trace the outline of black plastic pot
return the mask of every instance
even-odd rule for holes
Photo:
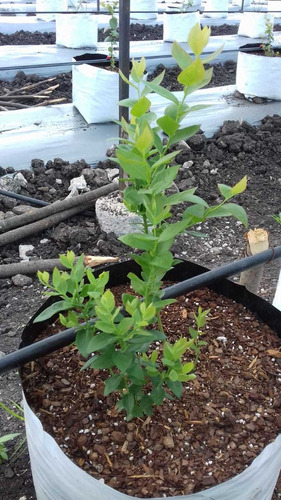
[[[281,312],[279,311],[268,302],[250,292],[243,286],[237,284],[227,279],[222,279],[208,286],[209,289],[242,304],[254,313],[275,331],[277,335],[281,338]],[[94,274],[97,276],[106,269],[110,271],[109,287],[129,282],[127,276],[130,271],[140,275],[140,268],[135,262],[130,260],[97,269]],[[45,309],[58,299],[50,296],[46,301],[38,310],[28,323],[25,328],[22,335],[22,341],[20,347],[24,347],[33,343],[40,333],[46,326],[54,321],[58,315],[54,316],[45,322],[34,324],[34,319]],[[187,261],[183,261],[167,273],[166,279],[175,282],[180,282],[208,271],[208,269],[197,264]]]
[[[86,53],[76,56],[74,56],[73,59],[74,61],[83,63],[83,61],[87,61],[87,63],[91,66],[105,67],[109,65],[110,63],[109,59],[107,59],[107,54],[95,53]],[[115,57],[115,62],[117,68],[119,66],[119,62],[118,62]]]

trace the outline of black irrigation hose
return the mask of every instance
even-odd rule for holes
[[[215,281],[235,275],[253,267],[270,262],[270,261],[281,258],[281,246],[260,253],[256,255],[248,257],[242,259],[183,281],[165,289],[165,293],[163,299],[175,297],[185,294],[188,292],[207,285]],[[72,343],[75,339],[77,328],[71,328],[30,345],[7,355],[0,359],[0,375],[45,355],[53,352]],[[94,320],[90,321],[93,325]]]

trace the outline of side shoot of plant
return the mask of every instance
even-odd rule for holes
[[[133,293],[122,294],[123,309],[117,307],[113,293],[106,287],[109,277],[108,271],[95,278],[91,270],[84,268],[82,256],[75,265],[73,252],[61,257],[61,261],[70,273],[54,270],[51,281],[48,273],[38,273],[41,283],[49,288],[48,295],[60,296],[61,300],[50,307],[37,317],[35,321],[42,321],[61,311],[69,311],[65,314],[60,314],[60,320],[65,327],[78,326],[82,320],[87,324],[78,328],[77,346],[83,356],[89,358],[83,368],[108,369],[109,376],[105,383],[105,396],[115,392],[119,393],[118,410],[125,410],[128,420],[145,415],[151,415],[154,405],[161,405],[165,398],[181,397],[184,383],[195,378],[195,371],[201,348],[206,343],[201,339],[208,311],[197,310],[194,327],[190,327],[186,338],[180,338],[173,344],[167,341],[161,322],[161,311],[174,300],[162,300],[162,278],[176,263],[170,249],[176,237],[185,232],[193,235],[202,236],[198,231],[191,231],[192,227],[213,217],[233,216],[247,226],[247,217],[243,208],[231,201],[234,196],[243,192],[247,186],[245,177],[233,187],[218,184],[222,202],[210,207],[207,202],[195,194],[195,188],[171,195],[166,194],[178,173],[179,165],[169,166],[179,151],[170,152],[171,146],[194,135],[199,129],[199,125],[182,127],[181,123],[186,116],[203,106],[186,103],[188,96],[208,83],[212,76],[212,69],[205,70],[204,65],[216,57],[219,51],[205,57],[201,55],[209,40],[210,30],[205,27],[202,31],[198,23],[190,32],[188,43],[194,54],[193,58],[175,41],[171,52],[181,69],[178,80],[184,87],[181,99],[161,86],[164,72],[151,82],[147,82],[144,77],[146,65],[143,57],[139,62],[133,61],[130,83],[121,73],[122,78],[138,91],[138,99],[125,99],[121,104],[130,108],[131,117],[129,123],[122,119],[120,123],[129,138],[117,147],[117,162],[127,174],[128,187],[124,190],[124,203],[129,210],[142,218],[142,226],[138,232],[122,236],[120,240],[138,253],[132,253],[132,257],[141,268],[140,276],[130,272],[129,277]],[[156,92],[168,102],[163,116],[157,117],[151,110],[150,92]],[[176,222],[169,222],[172,207],[184,203],[188,204],[181,219]],[[167,135],[167,143],[163,146],[162,133]],[[156,341],[162,345],[157,347]]]
[[[109,42],[110,44],[108,48],[110,63],[111,69],[115,69],[115,45],[119,38],[119,35],[117,31],[118,21],[115,15],[115,11],[118,5],[118,1],[107,1],[100,4],[106,9],[111,17],[109,21],[109,28],[104,28],[104,32],[109,34],[105,39],[105,42]]]

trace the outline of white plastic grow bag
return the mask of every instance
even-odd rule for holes
[[[227,17],[228,7],[228,0],[206,0],[205,7],[204,15],[205,17],[216,18],[225,18]],[[212,13],[208,13],[207,11],[217,11]],[[227,12],[222,12],[225,11]]]
[[[272,14],[276,17],[280,18],[281,16],[281,0],[269,0],[268,3],[268,11],[275,11],[273,10],[279,11]]]
[[[200,22],[199,12],[195,12],[191,13],[178,13],[174,14],[164,13],[163,18],[163,37],[164,41],[173,42],[171,41],[183,42],[187,42],[188,36],[191,29],[195,24]]]
[[[182,8],[182,2],[178,1],[175,2],[168,5],[167,8],[168,12],[169,10],[172,11],[179,10],[179,14],[181,12],[193,12],[197,10],[198,10],[202,3],[202,0],[192,0],[192,5],[188,6],[188,0],[186,0],[186,3],[183,9]]]
[[[56,14],[56,44],[59,45],[70,48],[97,48],[98,28],[98,21],[97,16],[86,13],[82,14]]]
[[[65,455],[52,437],[43,430],[41,423],[32,411],[23,396],[27,439],[33,477],[36,493],[38,500],[136,500],[136,497],[132,497],[114,490],[91,476],[77,466]],[[270,500],[281,468],[281,435],[279,435],[273,443],[269,444],[245,471],[234,478],[226,482],[199,493],[173,497],[167,497],[171,500]]]
[[[238,91],[247,96],[256,96],[271,99],[281,100],[281,86],[279,85],[281,72],[281,57],[270,57],[243,52],[239,52],[238,55],[236,77],[236,85]]]
[[[119,98],[119,73],[111,71],[95,66],[89,64],[73,65],[72,74],[72,96],[73,104],[81,114],[87,123],[103,123],[118,120],[119,116],[119,108],[118,104]],[[137,91],[130,86],[129,93],[130,98],[137,98]]]
[[[38,19],[46,21],[54,21],[55,19],[56,14],[54,13],[61,11],[67,11],[68,9],[68,0],[36,0],[36,12],[44,11],[48,11],[51,13],[49,14],[36,14],[37,18]]]
[[[238,31],[238,35],[245,36],[253,38],[261,38],[266,36],[265,29],[266,31],[266,22],[267,18],[273,25],[274,21],[274,15],[267,13],[248,12],[242,14],[240,23]]]
[[[130,15],[131,19],[153,19],[157,18],[157,1],[155,0],[131,0],[130,5],[130,9],[131,13]],[[132,13],[132,11],[143,11],[136,13]],[[153,11],[149,13],[144,11],[146,11]]]
[[[242,0],[233,0],[232,3],[233,6],[236,6],[241,7],[242,5]],[[244,8],[250,7],[251,3],[251,0],[244,0]]]

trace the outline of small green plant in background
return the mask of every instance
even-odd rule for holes
[[[265,40],[261,45],[262,50],[263,48],[264,54],[265,56],[269,57],[280,56],[279,52],[274,51],[272,45],[274,41],[273,28],[274,26],[270,19],[266,17],[265,22],[266,26],[265,33]]]
[[[180,99],[161,85],[164,72],[149,83],[144,78],[146,65],[143,57],[139,62],[133,61],[130,82],[120,73],[123,79],[136,89],[138,98],[122,100],[120,105],[130,107],[130,122],[122,119],[120,123],[128,138],[118,145],[116,161],[127,175],[128,185],[123,194],[123,202],[130,212],[137,214],[142,221],[139,231],[119,237],[121,241],[135,251],[131,256],[140,267],[140,276],[130,272],[128,276],[133,293],[123,293],[122,300],[123,309],[117,305],[112,291],[106,288],[109,278],[109,272],[104,272],[96,279],[91,270],[83,267],[83,256],[74,264],[75,255],[71,252],[59,259],[70,272],[54,270],[51,278],[47,272],[37,274],[41,283],[48,288],[47,295],[59,296],[61,300],[43,311],[34,321],[42,321],[59,312],[61,323],[67,327],[78,326],[76,341],[78,349],[87,360],[83,368],[107,369],[109,375],[105,383],[104,395],[117,393],[119,397],[117,408],[126,412],[127,420],[152,414],[154,407],[162,404],[165,398],[181,397],[184,383],[194,379],[200,350],[206,344],[201,339],[208,312],[200,310],[194,315],[195,327],[187,327],[187,336],[172,343],[168,342],[161,321],[161,310],[176,300],[163,300],[162,280],[166,274],[178,261],[174,259],[171,249],[176,237],[183,233],[202,237],[200,232],[190,228],[213,217],[233,216],[247,226],[247,217],[243,208],[231,201],[234,196],[243,192],[246,187],[246,176],[233,187],[218,184],[222,202],[212,206],[195,194],[196,187],[171,195],[167,193],[178,173],[180,165],[169,166],[179,151],[171,151],[171,146],[194,135],[199,129],[199,125],[182,127],[181,122],[187,115],[205,106],[187,104],[186,99],[190,94],[208,84],[212,76],[212,68],[205,70],[204,65],[216,57],[219,51],[205,57],[201,55],[210,37],[210,29],[205,27],[202,31],[198,23],[190,31],[188,42],[195,56],[190,56],[177,42],[173,43],[172,54],[181,69],[178,80],[184,88]],[[151,112],[150,92],[156,92],[168,102],[164,112],[160,118]],[[187,205],[180,219],[176,222],[169,221],[172,207],[183,203]],[[168,139],[164,146],[162,138],[163,131]],[[156,341],[161,344],[155,348]],[[85,324],[79,327],[82,320]]]
[[[83,0],[70,0],[71,5],[70,5],[75,11],[84,10],[86,13],[87,9],[87,2]]]
[[[108,35],[105,40],[105,42],[109,42],[110,44],[108,48],[110,65],[113,70],[115,67],[115,50],[116,43],[119,39],[119,35],[117,29],[118,25],[118,21],[115,15],[115,10],[118,5],[118,1],[108,1],[100,3],[103,7],[107,10],[111,17],[109,21],[109,28],[105,28],[103,32],[108,33]]]
[[[281,224],[281,213],[280,211],[278,215],[273,215],[271,216],[274,220],[280,224]]]
[[[18,437],[22,433],[14,433],[12,434],[8,434],[0,437],[0,464],[9,459],[8,452],[6,448],[5,443],[6,443]],[[0,407],[7,413],[21,421],[24,422],[24,413],[22,408],[16,403],[12,401],[12,404],[17,408],[19,413],[17,413],[9,408],[5,404],[0,401]],[[17,447],[10,458],[10,461],[13,457],[17,458],[19,450],[21,449],[27,439],[25,437]]]

